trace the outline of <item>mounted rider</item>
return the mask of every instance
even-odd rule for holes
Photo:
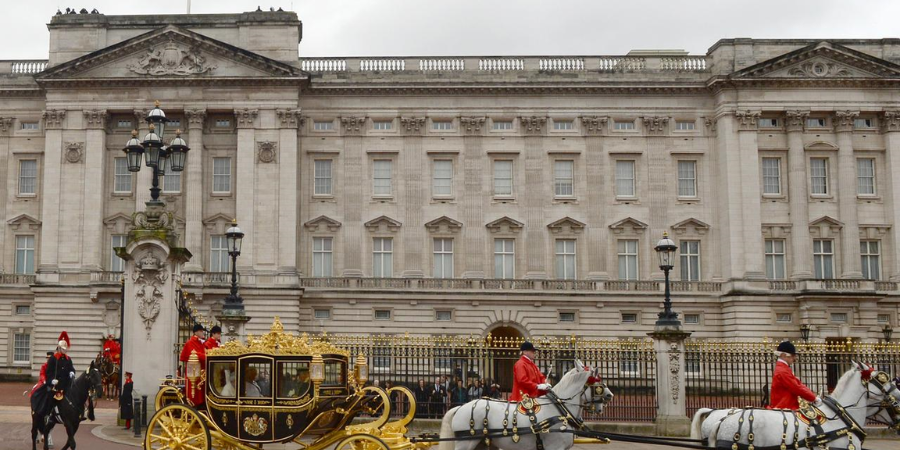
[[[783,409],[796,410],[800,409],[798,397],[817,405],[821,404],[821,399],[800,381],[794,374],[791,367],[798,357],[797,348],[789,341],[784,341],[779,344],[774,354],[778,357],[771,385],[771,399],[768,409]]]
[[[46,376],[47,395],[42,400],[42,406],[39,413],[47,421],[52,410],[56,410],[57,405],[71,385],[75,378],[74,367],[70,357],[67,354],[71,344],[67,332],[63,331],[59,337],[56,351],[51,358],[49,358],[45,372]]]
[[[121,347],[113,334],[108,334],[105,339],[103,346],[104,355],[115,365],[119,366],[121,357]]]
[[[551,387],[547,382],[545,377],[537,366],[534,361],[536,350],[534,346],[531,342],[525,341],[520,347],[521,356],[514,366],[514,376],[512,392],[509,397],[509,401],[514,402],[521,401],[525,395],[534,398],[544,395]]]

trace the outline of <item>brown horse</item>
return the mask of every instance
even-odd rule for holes
[[[96,362],[102,377],[103,393],[105,397],[111,400],[119,398],[120,392],[119,380],[120,374],[120,368],[118,364],[114,363],[109,356],[101,352],[101,353],[97,355]]]

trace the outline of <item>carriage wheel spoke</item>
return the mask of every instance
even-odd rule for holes
[[[182,443],[182,447],[191,450],[205,450],[199,447]]]
[[[187,437],[183,438],[182,441],[184,443],[192,441],[206,437],[204,433],[200,433]]]
[[[167,441],[165,442],[171,441],[171,438],[163,436],[152,434],[150,434],[150,442],[153,444],[154,440],[159,441]]]

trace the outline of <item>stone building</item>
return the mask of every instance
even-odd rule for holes
[[[882,326],[896,323],[898,311],[900,192],[900,110],[895,89],[900,76],[900,40],[719,40],[703,56],[677,51],[632,51],[626,56],[301,58],[301,23],[292,12],[253,12],[241,14],[148,16],[58,15],[51,19],[48,61],[0,61],[0,340],[1,372],[33,374],[63,328],[72,336],[76,363],[97,354],[103,333],[118,333],[120,263],[111,248],[122,245],[131,214],[149,199],[150,172],[128,173],[121,149],[134,128],[146,134],[145,114],[157,99],[191,146],[186,171],[163,177],[163,198],[175,216],[183,245],[195,254],[181,276],[186,290],[196,294],[199,309],[214,316],[227,290],[229,263],[221,236],[234,218],[247,234],[238,264],[251,332],[263,331],[278,314],[288,329],[331,333],[549,335],[640,337],[651,330],[662,299],[663,284],[653,247],[667,230],[680,248],[672,287],[675,306],[696,338],[798,338],[801,323],[812,326],[812,339],[880,339]]]

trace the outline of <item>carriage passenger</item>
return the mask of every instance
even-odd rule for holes
[[[258,373],[257,369],[253,367],[249,367],[245,369],[244,375],[246,380],[245,384],[244,395],[246,397],[262,397],[262,392],[259,385],[257,381],[257,377]]]
[[[779,344],[775,353],[778,358],[776,364],[771,385],[771,399],[768,409],[782,409],[799,410],[799,404],[798,397],[810,402],[821,404],[821,399],[800,381],[794,374],[791,367],[798,358],[798,354],[794,345],[789,341],[785,341]]]

